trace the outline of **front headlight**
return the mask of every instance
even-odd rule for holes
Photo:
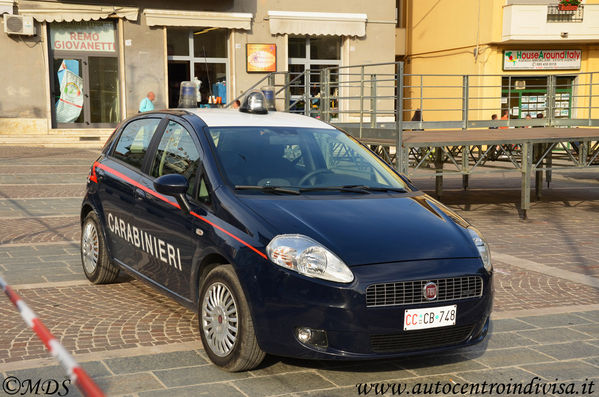
[[[492,269],[491,256],[490,251],[488,245],[482,236],[482,234],[474,227],[471,226],[467,229],[474,243],[478,250],[484,265],[484,267],[488,272],[492,272],[493,268]]]
[[[285,268],[293,270],[306,276],[342,283],[351,283],[354,279],[353,274],[347,266],[338,257],[316,241],[304,235],[292,234],[279,235],[272,239],[266,248],[267,254],[270,260],[275,264]]]

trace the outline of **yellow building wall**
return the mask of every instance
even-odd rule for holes
[[[599,44],[579,44],[570,42],[548,45],[542,42],[511,44],[502,44],[503,14],[504,0],[406,0],[406,87],[404,91],[404,119],[410,120],[416,109],[422,109],[424,121],[457,121],[462,119],[463,75],[468,75],[469,110],[468,120],[489,120],[492,114],[501,115],[501,94],[502,76],[546,76],[550,74],[580,74],[575,81],[572,118],[588,118],[590,75],[585,72],[596,72],[593,76],[593,87],[594,95],[592,106],[598,108],[593,110],[592,117],[599,118]],[[580,71],[547,70],[533,71],[503,71],[503,51],[508,49],[582,49],[583,57]],[[599,4],[599,0],[587,0],[584,4]]]

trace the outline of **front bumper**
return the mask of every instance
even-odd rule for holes
[[[351,269],[355,276],[354,282],[344,285],[308,278],[265,261],[261,265],[243,267],[256,270],[245,274],[240,279],[256,282],[245,287],[251,306],[257,338],[262,349],[271,354],[301,358],[322,359],[374,359],[423,353],[470,345],[482,341],[487,333],[493,298],[492,277],[483,268],[480,259],[467,259],[434,260],[358,266]],[[372,284],[414,280],[425,280],[466,276],[479,275],[483,281],[482,296],[468,299],[394,306],[366,307],[366,288]],[[448,305],[457,304],[456,326],[403,332],[404,310]],[[328,348],[318,348],[302,344],[296,339],[296,330],[298,326],[327,331]]]

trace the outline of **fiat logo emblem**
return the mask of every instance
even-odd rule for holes
[[[435,300],[437,297],[437,287],[436,283],[432,282],[429,282],[424,286],[423,291],[424,298],[430,301]]]

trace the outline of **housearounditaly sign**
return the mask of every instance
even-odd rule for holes
[[[573,70],[577,70],[581,68],[582,50],[504,50],[503,65],[504,70],[557,70],[562,69]]]

